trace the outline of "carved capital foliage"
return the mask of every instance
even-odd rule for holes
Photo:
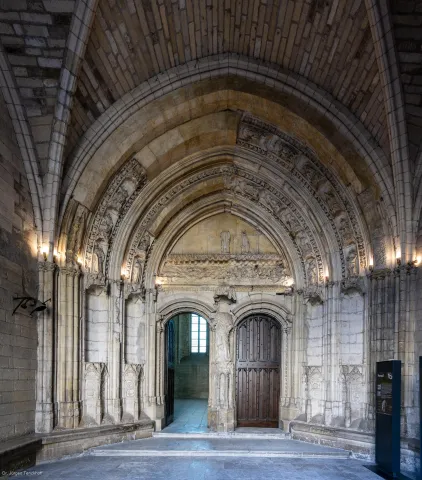
[[[237,299],[235,290],[232,286],[223,285],[218,287],[217,287],[214,294],[214,299],[217,303],[222,300],[225,300],[230,302],[231,303],[235,303]]]
[[[98,273],[89,273],[84,275],[84,289],[88,291],[88,290],[92,293],[99,295],[107,290],[107,285],[105,275]]]
[[[324,297],[323,288],[319,286],[312,285],[303,289],[302,292],[305,301],[311,304],[311,305],[315,305],[322,304],[324,300]]]
[[[362,295],[366,294],[365,293],[365,281],[363,277],[359,277],[355,276],[353,277],[349,277],[341,281],[341,292],[347,295],[352,293],[357,292]]]
[[[38,270],[41,272],[53,272],[57,269],[57,265],[53,262],[45,261],[40,261],[42,262],[38,262]]]

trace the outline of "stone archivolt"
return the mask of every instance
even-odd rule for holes
[[[335,232],[340,249],[340,254],[343,266],[342,271],[343,276],[347,276],[346,262],[341,250],[345,246],[355,241],[359,252],[359,263],[362,269],[367,267],[367,257],[362,232],[357,220],[356,209],[348,198],[340,183],[329,169],[323,166],[314,153],[304,145],[288,136],[275,127],[250,116],[245,116],[240,123],[237,142],[242,146],[270,159],[291,173],[311,193],[328,217]]]
[[[85,250],[85,261],[84,268],[88,272],[107,276],[109,258],[115,235],[120,223],[133,202],[147,182],[145,169],[139,163],[135,158],[126,163],[114,177],[110,183],[95,212],[88,232]]]

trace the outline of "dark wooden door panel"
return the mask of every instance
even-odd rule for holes
[[[277,427],[280,389],[280,374],[281,340],[280,328],[277,322],[263,315],[255,315],[245,319],[239,326],[237,335],[236,388],[237,412],[237,426]]]

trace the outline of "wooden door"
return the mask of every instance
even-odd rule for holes
[[[281,336],[280,326],[276,321],[264,315],[253,315],[242,321],[237,330],[236,363],[237,426],[274,427],[278,427],[280,384]]]
[[[165,371],[166,375],[165,381],[166,383],[166,410],[165,414],[166,426],[173,422],[174,416],[174,386],[175,372],[174,365],[175,341],[174,320],[170,320],[167,324],[166,331],[166,367]]]

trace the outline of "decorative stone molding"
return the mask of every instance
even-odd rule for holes
[[[172,187],[157,200],[152,207],[142,219],[135,234],[132,238],[129,250],[127,255],[125,267],[125,272],[131,272],[134,259],[137,253],[139,245],[143,237],[148,233],[148,229],[156,217],[168,203],[170,203],[175,197],[194,184],[209,178],[218,177],[222,175],[226,175],[230,172],[233,172],[233,168],[228,165],[224,165],[211,168],[197,172],[184,179]],[[152,241],[149,251],[153,248],[153,242]]]
[[[316,259],[318,266],[318,272],[317,277],[322,283],[323,279],[323,267],[322,256],[319,250],[317,242],[313,235],[311,230],[295,205],[290,199],[283,195],[281,190],[271,185],[255,175],[237,168],[231,175],[225,177],[225,185],[227,189],[232,191],[234,195],[241,196],[258,203],[267,211],[281,223],[284,228],[289,234],[301,260],[304,278],[308,278],[304,259],[309,255]]]
[[[85,271],[92,273],[99,273],[107,276],[108,266],[112,244],[120,223],[129,208],[147,182],[146,171],[135,158],[125,163],[125,164],[113,178],[109,185],[98,206],[94,215],[89,229],[87,242],[85,248]]]
[[[326,214],[336,235],[339,246],[344,276],[346,273],[345,260],[340,248],[354,240],[358,246],[360,268],[365,268],[367,264],[365,247],[362,233],[359,226],[355,209],[343,191],[341,184],[330,170],[324,166],[317,158],[315,153],[305,145],[287,135],[276,127],[249,115],[244,115],[239,126],[237,143],[242,146],[270,159],[291,173],[312,195]]]

